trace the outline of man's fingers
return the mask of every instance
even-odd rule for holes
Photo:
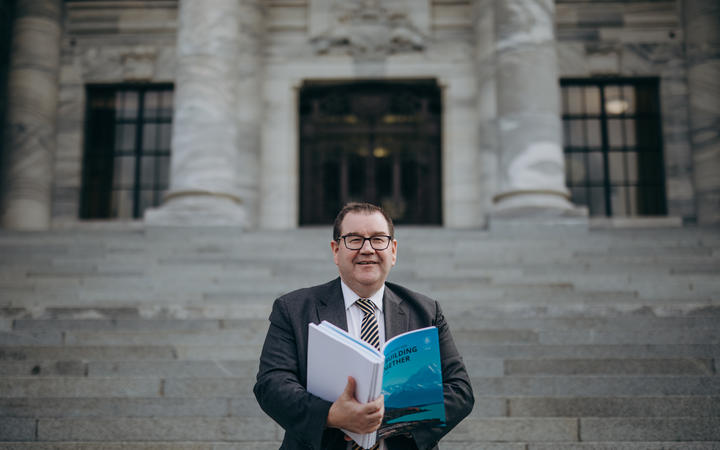
[[[354,378],[349,376],[348,379],[346,386],[342,395],[344,395],[348,397],[353,398],[355,397],[355,393],[356,383],[354,379]]]

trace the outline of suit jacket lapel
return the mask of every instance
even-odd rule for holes
[[[385,337],[386,341],[397,335],[408,331],[409,321],[409,316],[406,308],[403,304],[403,300],[390,290],[391,289],[386,285],[383,300],[385,326]]]
[[[339,277],[331,283],[330,287],[326,292],[319,296],[317,304],[318,323],[325,320],[347,331],[348,330],[347,319],[341,285],[340,284],[340,279]]]

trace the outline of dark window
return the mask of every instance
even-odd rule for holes
[[[398,224],[441,224],[441,102],[440,89],[435,80],[414,80],[408,81],[306,82],[300,92],[300,224],[330,224],[340,208],[349,201],[367,201],[382,206]]]
[[[146,208],[159,205],[169,184],[170,147],[173,104],[173,89],[169,86],[92,86],[87,89],[87,112],[81,211],[81,219],[140,218]]]
[[[566,180],[574,203],[588,206],[591,216],[621,216],[666,215],[665,185],[659,111],[658,79],[567,79],[561,81],[566,172]]]

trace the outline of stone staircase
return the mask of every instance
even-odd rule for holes
[[[81,230],[30,233],[0,232],[0,449],[277,449],[283,432],[258,407],[251,392],[272,299],[287,291],[331,279],[337,273],[329,253],[330,228],[313,228],[284,232],[241,233],[230,229],[135,229]],[[470,373],[476,397],[474,413],[440,443],[443,450],[720,449],[720,229],[674,228],[509,233],[400,227],[398,231],[399,259],[390,279],[440,299]]]

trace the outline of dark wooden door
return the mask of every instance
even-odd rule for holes
[[[323,83],[306,83],[300,94],[300,116],[301,224],[330,224],[342,205],[350,201],[366,201],[382,206],[399,224],[441,224],[441,121],[440,91],[435,81],[414,81],[410,82],[363,82],[335,84]]]

